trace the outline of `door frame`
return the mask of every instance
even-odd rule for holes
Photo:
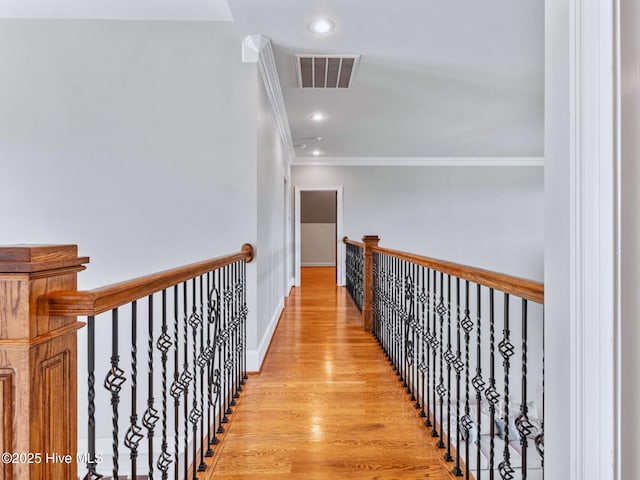
[[[336,255],[337,259],[336,264],[336,283],[339,287],[344,285],[344,272],[345,250],[342,240],[343,236],[343,185],[295,185],[295,202],[294,206],[295,212],[295,232],[294,236],[295,248],[295,286],[299,287],[301,284],[301,218],[300,214],[301,196],[301,192],[306,191],[336,191]]]

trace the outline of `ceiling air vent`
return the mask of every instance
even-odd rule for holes
[[[296,54],[296,63],[298,78],[298,86],[301,88],[350,88],[359,63],[360,55],[328,55]]]

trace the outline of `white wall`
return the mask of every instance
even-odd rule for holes
[[[621,265],[622,324],[621,328],[622,366],[622,433],[622,478],[636,478],[640,469],[640,413],[637,408],[640,403],[640,378],[638,374],[640,363],[640,325],[637,321],[640,317],[640,215],[640,167],[639,163],[640,153],[640,58],[640,7],[636,1],[621,0],[621,99],[622,113],[621,132],[622,136],[621,195],[622,240]]]
[[[286,294],[286,259],[285,224],[286,220],[285,207],[285,185],[284,180],[287,176],[285,153],[274,113],[268,98],[263,80],[259,77],[257,89],[259,96],[257,143],[257,165],[258,173],[257,190],[258,194],[257,211],[257,224],[258,246],[257,258],[258,278],[258,309],[257,335],[258,341],[256,347],[248,352],[248,369],[254,371],[259,370],[284,305],[283,299]]]
[[[376,234],[380,236],[382,246],[421,254],[537,280],[542,280],[543,234],[543,169],[539,167],[361,167],[293,166],[293,183],[309,185],[344,185],[344,233],[357,241],[365,234]]]
[[[545,166],[544,170],[545,196],[544,202],[545,220],[544,276],[545,290],[545,358],[547,368],[545,372],[545,471],[554,473],[551,478],[570,478],[571,462],[567,460],[568,444],[570,437],[570,425],[567,410],[570,406],[569,366],[570,362],[569,310],[570,284],[569,266],[570,252],[570,207],[569,192],[570,180],[569,157],[570,153],[569,106],[569,1],[545,0]]]
[[[240,41],[232,23],[105,21],[0,21],[0,202],[4,208],[0,225],[0,243],[78,243],[81,254],[91,256],[91,264],[79,277],[80,288],[90,288],[238,250],[244,242],[257,243],[257,66],[241,63]],[[256,349],[258,340],[257,268],[254,262],[248,265],[248,349]],[[98,433],[99,451],[109,452],[109,416],[105,390],[100,385],[99,424],[108,428]],[[79,363],[79,435],[86,435],[83,400],[86,374],[84,362]],[[97,357],[104,372],[109,342],[97,342]],[[129,347],[123,345],[121,362],[128,366]],[[100,319],[98,339],[110,322]],[[86,351],[82,343],[86,330],[82,330],[79,352]],[[123,391],[123,404],[127,404],[128,386]],[[146,358],[140,345],[140,361]]]
[[[301,243],[301,266],[335,266],[336,262],[336,223],[301,223],[300,227]]]

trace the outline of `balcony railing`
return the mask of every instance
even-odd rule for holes
[[[88,291],[77,291],[75,277],[89,258],[77,256],[76,246],[21,246],[0,248],[0,350],[2,354],[0,369],[1,403],[4,421],[0,443],[5,456],[0,467],[3,479],[73,479],[80,478],[129,478],[196,479],[198,472],[207,470],[208,461],[246,380],[246,265],[254,256],[250,244],[233,254]],[[76,331],[85,325],[76,316],[86,317],[86,353],[77,356]],[[85,415],[79,415],[81,429],[77,428],[77,390]],[[78,371],[87,383],[77,385]]]
[[[470,479],[526,479],[543,478],[544,439],[544,414],[543,285],[537,282],[380,247],[376,236],[363,237],[361,261],[347,258],[347,278],[363,278],[363,299],[353,299],[363,304],[363,325],[374,334],[386,354],[435,443],[436,447],[443,450],[443,461],[450,464],[454,475]],[[347,246],[357,243],[345,238]]]

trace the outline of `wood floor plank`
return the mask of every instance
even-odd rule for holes
[[[240,480],[249,479],[323,480],[347,478],[351,480],[423,479],[442,480],[452,478],[440,460],[441,452],[435,450],[427,430],[421,426],[415,411],[383,353],[371,335],[364,333],[359,313],[343,287],[335,286],[335,269],[314,267],[302,269],[302,287],[294,289],[287,303],[260,374],[250,376],[230,425],[215,453],[215,468],[207,474],[206,479]]]

